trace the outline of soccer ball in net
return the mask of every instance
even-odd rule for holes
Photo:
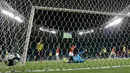
[[[67,58],[63,58],[63,62],[66,63],[69,61]]]
[[[20,60],[20,55],[16,53],[17,54],[10,54],[5,57],[4,62],[7,66],[13,66],[17,64]]]

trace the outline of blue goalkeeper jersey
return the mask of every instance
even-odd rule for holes
[[[83,59],[80,55],[85,53],[86,52],[81,52],[75,56],[73,56],[73,61],[76,62],[85,62],[83,61],[87,60],[87,58]]]

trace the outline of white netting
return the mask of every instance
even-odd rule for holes
[[[42,71],[51,70],[53,71],[58,70],[62,70],[85,69],[103,68],[114,67],[118,67],[129,66],[130,63],[128,58],[129,58],[130,54],[130,48],[129,44],[130,38],[129,40],[130,34],[129,36],[130,30],[129,20],[130,14],[129,16],[130,7],[129,5],[130,1],[128,0],[43,0],[1,0],[0,3],[0,36],[1,34],[0,41],[0,45],[2,49],[2,55],[1,53],[2,61],[6,53],[5,51],[16,53],[20,54],[22,58],[22,62],[26,61],[25,65],[22,66],[18,65],[7,69],[7,70],[26,71],[32,71],[30,70],[38,71]],[[65,60],[65,57],[69,59],[69,53],[70,47],[72,44],[76,46],[74,53],[78,53],[87,50],[87,55],[83,55],[83,57],[87,58],[87,61],[83,63],[63,63],[63,60]],[[39,56],[37,49],[37,45],[40,41],[41,39],[43,44],[42,56],[43,62],[38,62],[42,59]],[[6,66],[2,63],[0,63],[0,70],[6,71],[7,66]],[[56,51],[57,47],[60,48],[59,58],[56,57]],[[114,47],[115,47],[115,52],[111,52]],[[60,61],[55,61],[57,60],[55,59],[60,59]]]
[[[25,44],[26,35],[27,31],[27,26],[28,24],[26,22],[26,18],[21,15],[18,11],[14,9],[4,1],[0,1],[0,32],[1,30],[0,35],[1,35],[0,39],[0,43],[2,51],[2,57],[4,57],[4,54],[7,52],[15,53],[19,53],[21,56],[23,53],[23,48]]]

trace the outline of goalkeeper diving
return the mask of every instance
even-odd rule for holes
[[[83,57],[84,53],[86,55],[87,54],[87,50],[86,50],[82,52],[78,52],[80,53],[73,55],[75,56],[72,56],[71,60],[66,58],[65,58],[62,60],[66,63],[82,63],[86,61],[87,59],[87,57]]]

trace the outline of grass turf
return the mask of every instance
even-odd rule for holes
[[[42,61],[44,62],[37,61],[36,63],[32,61],[30,61],[26,62],[26,65],[22,66],[18,65],[10,67],[3,65],[5,64],[0,63],[0,70],[1,72],[12,71],[16,70],[18,71],[22,71],[24,73],[29,73],[24,71],[31,70],[43,70],[56,69],[60,69],[62,70],[63,68],[66,69],[83,68],[87,68],[100,67],[113,66],[117,66],[130,65],[130,59],[124,58],[123,59],[121,58],[119,59],[103,59],[87,60],[86,62],[82,63],[64,63],[61,61],[57,61],[59,62],[52,60],[54,61]],[[74,72],[77,73],[75,72],[80,73],[78,72],[82,73],[86,73],[84,72],[91,73],[108,73],[106,72],[111,73],[125,73],[129,72],[130,73],[130,70],[129,69],[130,67],[121,67],[122,68],[117,68],[111,69],[113,68],[105,69],[100,69],[88,70],[84,70],[68,71],[55,71],[49,72],[51,71],[44,72],[47,73],[67,73],[71,72],[70,73]],[[36,73],[35,71],[34,73]]]

